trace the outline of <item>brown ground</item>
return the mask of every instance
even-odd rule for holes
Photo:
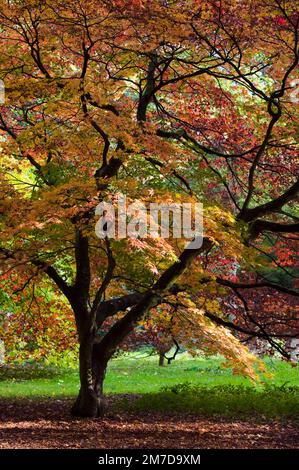
[[[219,418],[205,418],[189,415],[172,416],[163,414],[155,413],[142,414],[125,412],[108,414],[101,420],[95,419],[91,420],[75,419],[69,416],[70,400],[50,400],[39,403],[35,401],[17,402],[3,402],[0,408],[0,448],[142,448],[198,448],[202,449],[217,448],[299,448],[298,428],[294,422],[282,422],[274,421],[263,423],[252,420],[248,421],[242,421]]]

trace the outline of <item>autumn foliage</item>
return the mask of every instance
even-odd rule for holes
[[[298,212],[295,207],[298,190],[298,32],[299,18],[297,1],[283,0],[171,1],[157,0],[139,1],[22,0],[13,2],[0,0],[1,45],[0,74],[6,89],[5,102],[0,106],[1,170],[0,235],[2,311],[13,310],[15,330],[7,327],[7,317],[1,324],[1,334],[9,341],[18,334],[26,336],[27,324],[23,319],[26,310],[43,325],[43,319],[55,329],[70,324],[62,319],[74,315],[80,346],[80,369],[81,391],[72,412],[86,417],[100,414],[102,388],[107,362],[137,325],[162,325],[180,344],[194,352],[199,348],[210,353],[221,352],[235,370],[254,377],[256,360],[241,341],[252,337],[263,338],[288,359],[282,342],[298,335]],[[98,239],[95,234],[95,208],[101,200],[114,202],[119,194],[125,194],[129,202],[202,202],[204,206],[204,239],[201,248],[188,250],[184,239],[144,238]],[[65,338],[73,332],[66,326]]]

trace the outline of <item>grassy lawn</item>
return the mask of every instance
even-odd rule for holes
[[[294,417],[299,416],[299,369],[277,359],[265,358],[268,371],[272,376],[264,376],[258,383],[252,383],[248,378],[233,375],[231,370],[221,367],[222,358],[193,358],[183,353],[170,365],[159,367],[157,357],[139,353],[131,353],[114,359],[110,364],[105,383],[105,393],[117,396],[117,406],[121,409],[131,409],[143,412],[160,411],[165,413],[180,412],[187,412],[210,416],[215,415],[229,416]],[[77,370],[71,368],[67,369],[50,366],[9,367],[0,367],[0,395],[3,399],[58,398],[76,396],[79,386]],[[138,394],[141,396],[133,398],[124,396],[124,394]]]
[[[184,353],[180,355],[169,366],[159,367],[157,357],[139,353],[131,353],[111,361],[105,383],[105,394],[131,393],[140,394],[158,392],[161,388],[187,382],[191,384],[206,387],[221,385],[235,385],[254,386],[248,378],[233,375],[231,370],[221,368],[221,358],[193,358]],[[30,397],[39,396],[50,397],[73,396],[77,394],[78,388],[78,375],[76,369],[59,369],[54,367],[36,368],[31,367],[21,368],[0,368],[0,397]],[[277,385],[299,386],[299,369],[279,360],[266,358],[266,362],[269,371],[273,374],[272,378],[264,377],[262,383],[257,383],[255,387],[260,388],[265,383]]]

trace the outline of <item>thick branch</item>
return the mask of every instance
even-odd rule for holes
[[[295,198],[299,192],[299,180],[297,180],[290,188],[278,197],[268,202],[258,206],[254,208],[248,208],[238,215],[238,219],[243,221],[248,222],[252,221],[257,218],[278,210],[282,208],[286,204]]]
[[[269,335],[259,331],[254,331],[246,329],[227,320],[220,318],[214,314],[209,312],[205,312],[205,316],[209,318],[211,320],[218,325],[234,330],[247,335],[249,336],[261,338],[268,340]],[[294,338],[298,336],[298,332],[293,334],[288,333],[284,333],[276,334],[275,333],[271,334],[271,337],[280,338]]]
[[[76,276],[75,280],[74,289],[77,293],[78,297],[80,296],[84,302],[87,302],[89,294],[90,280],[90,270],[89,251],[89,247],[88,238],[82,232],[80,228],[76,227],[75,232],[76,239],[75,242],[75,248],[76,270]]]
[[[71,302],[73,298],[73,294],[72,287],[62,278],[54,267],[41,260],[36,258],[30,260],[31,264],[44,271],[48,276],[57,286],[67,299]],[[15,253],[9,250],[4,248],[0,248],[0,253],[7,259],[11,259],[15,260]]]
[[[287,224],[278,223],[264,220],[260,219],[259,219],[255,221],[251,224],[250,231],[251,238],[254,238],[264,231],[267,231],[275,233],[299,233],[299,223]]]
[[[183,274],[197,256],[208,250],[212,247],[212,242],[207,238],[205,238],[201,247],[196,249],[185,249],[181,254],[178,260],[165,271],[154,285],[152,289],[145,293],[142,298],[123,318],[116,322],[110,330],[96,347],[99,355],[103,354],[107,357],[111,357],[117,347],[126,336],[134,327],[136,323],[151,308],[156,306],[159,302],[162,294],[174,285],[175,281]]]
[[[294,296],[299,296],[299,292],[274,283],[269,282],[265,281],[257,283],[238,283],[223,279],[217,277],[216,281],[218,284],[232,288],[243,289],[269,288],[273,289],[279,292]]]

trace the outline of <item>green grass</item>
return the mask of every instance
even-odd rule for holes
[[[217,415],[231,417],[238,416],[247,417],[252,416],[262,418],[267,418],[282,417],[296,419],[299,415],[299,387],[295,386],[284,386],[266,385],[262,388],[242,385],[218,385],[211,387],[199,385],[190,385],[190,383],[184,383],[176,386],[164,388],[162,391],[143,395],[134,401],[123,399],[120,405],[127,409],[127,408],[140,411],[158,411],[166,413],[176,413],[180,412],[198,414],[208,416]]]
[[[248,378],[233,375],[231,370],[221,368],[222,358],[192,358],[186,354],[179,355],[171,365],[159,368],[157,357],[139,353],[132,353],[114,359],[110,364],[106,378],[104,390],[106,394],[141,394],[141,398],[132,401],[121,398],[120,406],[131,407],[140,410],[160,410],[166,412],[192,412],[204,414],[240,415],[257,414],[265,416],[293,416],[299,414],[299,369],[277,359],[266,358],[265,362],[272,377],[263,377],[260,383],[253,384]],[[78,393],[78,375],[76,370],[49,366],[6,367],[0,367],[0,397],[13,399],[17,398],[72,397]]]
[[[208,387],[219,385],[237,385],[252,386],[251,381],[245,377],[233,375],[230,369],[222,369],[221,364],[221,358],[193,358],[183,353],[170,365],[163,367],[157,365],[157,357],[139,353],[132,353],[117,358],[111,361],[106,377],[105,386],[105,393],[109,394],[130,393],[144,393],[157,392],[164,386],[171,386],[179,383],[188,382]],[[74,368],[64,369],[51,366],[27,366],[25,367],[0,367],[0,396],[4,397],[63,396],[76,396],[78,389],[78,374]],[[299,386],[299,369],[276,359],[266,359],[268,370],[273,374],[273,378],[264,378],[263,382],[279,386],[285,384]],[[262,387],[258,383],[256,387]]]

